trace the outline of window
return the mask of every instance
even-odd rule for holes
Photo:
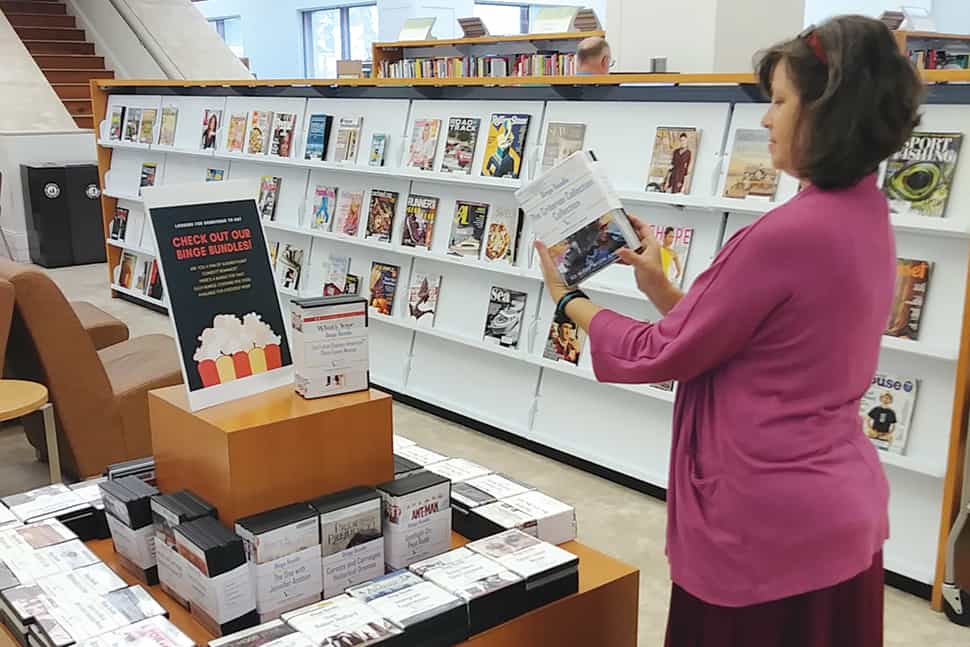
[[[573,5],[566,4],[560,5],[522,3],[482,0],[474,3],[474,16],[482,19],[491,34],[496,35],[525,34],[531,32],[539,11],[544,8],[574,6],[583,6],[583,2],[578,2]]]
[[[210,19],[209,22],[231,50],[240,58],[244,57],[244,52],[242,39],[241,18],[237,17],[230,17],[214,19]]]
[[[309,78],[337,78],[336,64],[338,60],[353,60],[370,61],[372,52],[372,43],[377,39],[378,27],[378,15],[376,3],[363,3],[358,5],[316,10],[304,13],[305,75]]]

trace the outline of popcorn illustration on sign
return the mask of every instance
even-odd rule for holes
[[[199,375],[204,387],[222,384],[281,367],[280,337],[257,313],[248,313],[241,318],[232,314],[219,314],[214,317],[212,327],[204,329],[198,338],[199,344],[193,357],[197,364]]]

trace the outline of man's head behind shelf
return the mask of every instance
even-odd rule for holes
[[[607,41],[601,37],[591,37],[583,40],[579,43],[577,50],[576,73],[582,75],[608,74],[612,60],[610,47]]]

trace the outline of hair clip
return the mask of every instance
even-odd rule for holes
[[[823,64],[828,65],[828,58],[817,33],[814,29],[802,37],[803,39],[813,52],[817,59]]]

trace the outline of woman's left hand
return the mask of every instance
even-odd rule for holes
[[[546,290],[554,302],[558,304],[559,300],[571,289],[563,281],[554,261],[547,246],[540,241],[536,241],[535,245],[539,258],[545,286]]]

